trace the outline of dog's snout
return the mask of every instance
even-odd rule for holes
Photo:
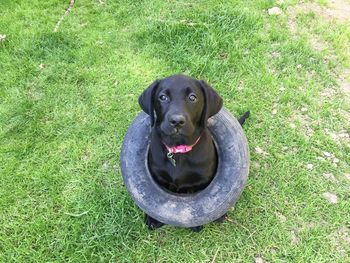
[[[174,114],[169,117],[169,124],[170,122],[171,126],[176,127],[180,127],[184,125],[185,123],[185,116],[178,114]]]

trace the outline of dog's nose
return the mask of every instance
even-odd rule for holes
[[[182,115],[177,114],[173,115],[169,117],[169,121],[171,125],[171,126],[176,127],[180,127],[184,125],[185,123],[185,117]]]

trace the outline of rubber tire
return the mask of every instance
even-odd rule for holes
[[[149,171],[148,166],[147,158],[150,140],[150,135],[151,129],[149,116],[142,112],[136,117],[130,126],[124,139],[121,154],[121,169],[125,186],[134,201],[145,213],[163,223],[175,226],[188,227],[193,227],[203,225],[219,218],[225,214],[231,206],[233,206],[240,196],[245,186],[249,171],[249,153],[247,141],[242,128],[238,121],[223,107],[220,112],[208,120],[208,127],[215,142],[218,154],[218,165],[216,175],[210,184],[202,191],[192,194],[178,194],[168,191],[157,184],[153,179]]]

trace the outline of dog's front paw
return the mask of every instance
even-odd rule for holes
[[[148,229],[153,230],[154,230],[163,226],[165,224],[161,222],[160,222],[157,220],[153,218],[146,214],[145,215],[145,223],[148,227]]]
[[[203,228],[202,224],[201,226],[191,227],[190,229],[194,232],[200,232]]]

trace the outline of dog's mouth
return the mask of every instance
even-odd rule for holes
[[[171,134],[165,134],[162,136],[161,136],[164,143],[165,143],[169,146],[174,147],[172,146],[183,145],[187,145],[188,143],[188,141],[187,136],[184,135],[179,132],[175,132]]]
[[[178,128],[174,128],[169,134],[166,135],[173,137],[177,137],[186,136],[182,130],[183,129]]]
[[[181,145],[190,145],[194,143],[194,142],[198,136],[196,136],[194,127],[190,125],[186,125],[181,127],[170,127],[172,126],[165,124],[167,123],[162,123],[158,126],[158,130],[161,138],[163,142],[172,147],[174,146]]]
[[[172,147],[178,146],[181,145],[191,145],[195,143],[196,139],[198,139],[198,135],[191,133],[193,134],[188,135],[184,133],[180,129],[170,132],[166,133],[161,131],[160,135],[161,139],[167,146]]]
[[[172,127],[166,126],[161,125],[160,128],[161,133],[165,136],[174,137],[174,138],[185,137],[191,136],[192,133],[188,128],[184,127]]]
[[[174,147],[172,146],[183,145],[187,145],[189,140],[190,135],[189,137],[181,128],[176,128],[167,130],[160,129],[160,136],[163,142],[169,146]]]

